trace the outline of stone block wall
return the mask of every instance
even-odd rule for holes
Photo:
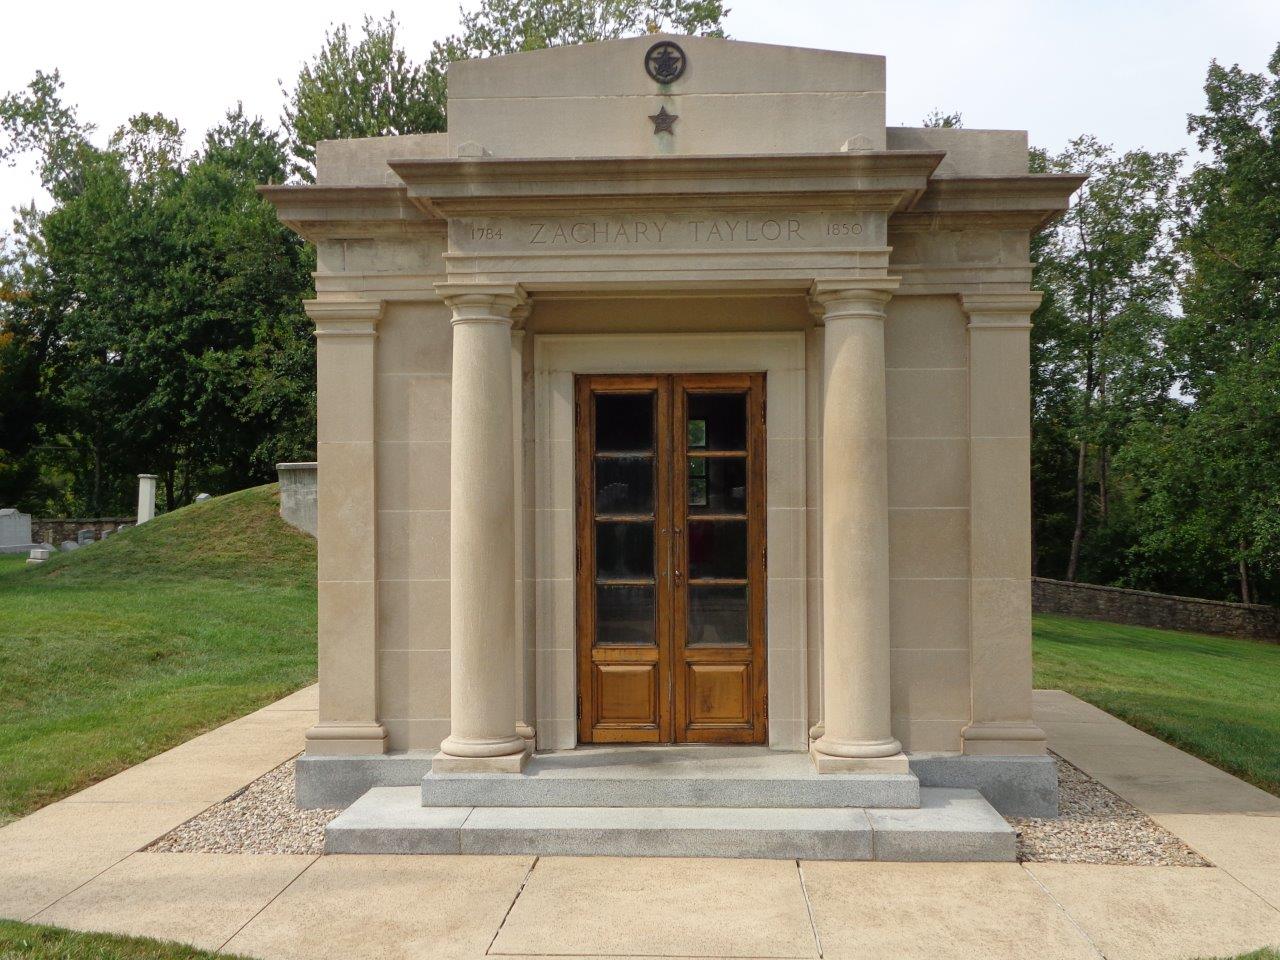
[[[317,533],[317,463],[313,462],[277,463],[280,488],[280,515],[287,523],[315,537]]]
[[[1034,578],[1032,584],[1034,613],[1049,613],[1149,627],[1178,630],[1280,643],[1280,607],[1189,598],[1121,588]]]
[[[36,519],[32,521],[33,542],[58,545],[65,541],[76,541],[79,530],[88,529],[94,530],[94,540],[101,539],[104,531],[115,532],[120,524],[134,525],[136,518],[132,516],[127,517]]]

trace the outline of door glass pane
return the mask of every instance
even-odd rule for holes
[[[688,529],[689,578],[742,579],[747,578],[747,523],[743,521],[700,521],[690,520]]]
[[[705,586],[691,585],[689,589],[688,614],[688,634],[687,645],[739,645],[744,646],[748,644],[748,617],[747,586],[725,586],[721,585]]]
[[[688,462],[689,477],[688,484],[688,505],[690,515],[709,514],[746,514],[746,459],[738,457],[715,458],[689,457]]]
[[[599,459],[596,463],[596,490],[595,513],[600,514],[637,514],[652,515],[654,502],[653,459],[649,457],[628,457],[622,458]]]
[[[655,641],[655,607],[653,586],[630,586],[596,585],[596,631],[595,644],[602,645],[635,644],[652,645]]]
[[[691,450],[705,449],[715,451],[733,450],[745,451],[747,426],[746,394],[712,394],[690,393],[687,400],[688,446]]]
[[[654,545],[653,526],[651,522],[596,522],[597,579],[652,580],[654,575]]]
[[[651,451],[653,446],[654,393],[596,396],[596,449],[601,452],[634,451]]]

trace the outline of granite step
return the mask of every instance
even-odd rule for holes
[[[921,790],[921,807],[913,809],[818,808],[646,807],[423,807],[414,787],[373,788],[327,826],[325,853],[362,854],[487,854],[926,861],[1014,861],[1015,833],[977,791],[940,789]]]
[[[914,773],[818,774],[806,753],[777,751],[756,747],[629,747],[621,748],[581,748],[569,751],[534,754],[523,773],[429,773],[422,778],[421,804],[428,807],[515,807],[844,808],[913,808],[919,805],[920,788]]]

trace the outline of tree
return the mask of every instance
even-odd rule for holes
[[[446,69],[452,61],[611,39],[657,31],[716,36],[723,36],[722,22],[727,12],[721,0],[483,0],[473,13],[460,8],[461,32],[435,43],[428,61],[422,65],[412,60],[397,41],[398,24],[393,13],[383,20],[365,17],[362,37],[354,42],[345,23],[327,32],[320,54],[302,68],[293,90],[287,93],[283,121],[289,137],[293,173],[307,181],[315,180],[315,145],[319,140],[439,132],[446,127]]]
[[[1058,392],[1055,414],[1064,414],[1062,387],[1068,384],[1070,431],[1075,449],[1074,518],[1064,578],[1077,580],[1091,511],[1090,486],[1096,485],[1096,515],[1104,527],[1112,515],[1112,454],[1122,442],[1125,427],[1141,410],[1167,404],[1173,375],[1159,348],[1169,320],[1177,281],[1173,228],[1179,154],[1133,151],[1117,156],[1114,150],[1087,136],[1074,139],[1060,155],[1039,157],[1039,167],[1048,172],[1084,172],[1090,177],[1074,204],[1036,249],[1035,283],[1050,294],[1035,317],[1034,344],[1041,384],[1054,383]]]
[[[69,477],[68,505],[100,514],[128,506],[136,472],[159,473],[169,508],[187,502],[201,489],[219,493],[271,478],[274,454],[303,458],[314,449],[314,372],[311,339],[300,300],[310,289],[311,254],[256,193],[257,183],[285,178],[288,160],[281,138],[238,108],[206,136],[202,151],[184,157],[181,127],[171,119],[146,113],[135,116],[100,149],[81,139],[50,185],[53,206],[45,215],[28,210],[6,259],[7,289],[17,291],[0,304],[0,325],[29,356],[37,356],[40,448],[60,451],[55,473]],[[3,357],[1,379],[26,368]],[[62,116],[74,112],[47,98],[45,106]],[[30,113],[19,119],[40,129],[47,125]],[[0,404],[0,427],[8,423],[7,397]],[[50,143],[25,132],[23,142]]]
[[[321,52],[301,70],[293,90],[288,93],[282,121],[288,133],[293,172],[308,182],[315,179],[315,144],[321,140],[436,132],[444,129],[444,115],[439,93],[442,85],[433,81],[434,66],[414,63],[397,41],[398,24],[393,13],[381,21],[365,16],[362,37],[354,43],[345,24],[326,32]]]
[[[1278,46],[1263,74],[1211,64],[1206,81],[1206,112],[1189,116],[1189,130],[1210,159],[1196,167],[1181,190],[1181,249],[1188,266],[1181,292],[1182,314],[1169,325],[1167,350],[1187,404],[1179,417],[1150,428],[1148,442],[1134,455],[1148,491],[1146,532],[1137,552],[1143,563],[1166,562],[1172,554],[1195,556],[1211,576],[1234,582],[1238,598],[1257,602],[1262,581],[1274,580],[1280,568],[1280,317],[1280,50]]]
[[[923,124],[924,128],[963,128],[962,113],[943,113],[939,108],[934,108],[924,119]]]

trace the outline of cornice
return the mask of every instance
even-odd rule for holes
[[[811,203],[818,199],[886,211],[909,206],[925,189],[944,152],[881,151],[849,153],[603,158],[480,158],[393,160],[390,168],[406,183],[409,199],[430,215],[445,216],[467,213],[498,212],[509,215],[515,210],[582,209],[650,206],[660,202],[751,208],[763,205]]]
[[[1081,174],[1028,174],[1004,176],[963,178],[938,178],[930,181],[927,189],[909,211],[896,213],[890,221],[891,229],[926,229],[941,225],[952,226],[975,225],[1037,229],[1068,209],[1071,197],[1088,177]]]
[[[286,185],[282,186],[259,186],[257,192],[275,206],[280,221],[309,240],[432,233],[442,234],[448,225],[428,216],[408,199],[406,187],[399,185],[337,186],[317,185]]]

